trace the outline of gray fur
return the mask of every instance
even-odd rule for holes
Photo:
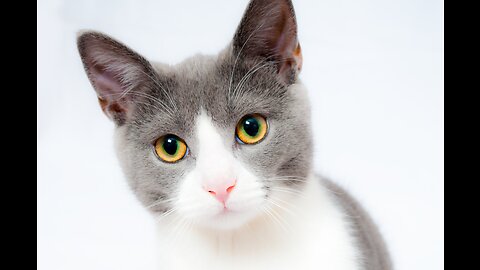
[[[272,28],[279,27],[291,35],[291,43],[296,45],[296,21],[290,0],[266,1],[253,0],[249,6],[232,43],[217,56],[195,56],[175,66],[152,64],[132,50],[102,33],[88,32],[81,35],[78,40],[78,47],[87,73],[101,101],[102,107],[116,124],[116,140],[118,155],[132,190],[143,204],[155,213],[162,213],[169,210],[171,206],[168,202],[149,207],[155,203],[172,198],[185,174],[195,168],[198,145],[194,128],[196,120],[203,111],[209,115],[236,157],[263,180],[263,187],[268,192],[273,185],[289,185],[300,189],[302,185],[281,181],[268,181],[271,177],[290,176],[305,179],[312,170],[312,139],[309,104],[304,90],[299,85],[295,63],[289,55],[284,54],[271,44],[272,38],[267,35]],[[352,222],[356,229],[358,242],[365,257],[368,270],[389,270],[390,266],[387,252],[380,236],[369,217],[352,198],[329,182],[324,182],[327,186],[340,192],[339,200],[347,212],[353,217]],[[261,143],[254,145],[241,145],[235,141],[235,126],[243,116],[255,113],[261,114],[267,118],[269,125],[269,134]],[[188,144],[189,155],[177,163],[166,163],[159,160],[154,153],[153,146],[156,139],[166,134],[175,134]],[[113,87],[103,86],[99,74],[115,80]],[[268,24],[267,18],[278,18],[278,23]]]
[[[334,197],[345,212],[351,224],[353,233],[357,242],[365,270],[391,270],[393,268],[389,253],[385,243],[377,227],[372,219],[359,203],[347,192],[343,188],[324,178],[317,176],[317,178],[326,188],[330,190]]]

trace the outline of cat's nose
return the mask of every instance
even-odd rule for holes
[[[217,200],[223,204],[227,201],[230,194],[236,186],[236,182],[235,178],[230,180],[223,180],[206,183],[204,184],[203,189],[207,192],[214,196]]]

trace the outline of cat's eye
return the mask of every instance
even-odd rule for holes
[[[259,142],[267,135],[268,125],[266,119],[262,116],[258,114],[254,114],[245,116],[241,119],[237,125],[236,130],[236,136],[238,141],[245,144],[254,144]]]
[[[176,162],[180,160],[186,156],[188,150],[187,146],[183,140],[178,137],[174,135],[169,134],[161,137],[155,142],[155,151],[158,157],[164,161],[170,163]]]

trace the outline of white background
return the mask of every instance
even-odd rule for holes
[[[312,103],[316,148],[315,162],[317,170],[342,184],[354,194],[372,214],[383,232],[390,247],[397,269],[408,270],[444,269],[443,204],[444,182],[443,131],[444,125],[442,4],[441,0],[294,0],[304,57],[304,69],[301,77],[308,88]],[[40,270],[81,269],[97,270],[152,269],[154,238],[152,219],[131,194],[123,178],[114,154],[112,142],[113,125],[101,112],[92,89],[83,71],[75,43],[75,31],[86,28],[101,30],[121,40],[148,58],[174,64],[197,52],[212,54],[222,49],[230,41],[248,0],[135,1],[38,1],[38,57],[37,61],[38,91],[38,264]]]

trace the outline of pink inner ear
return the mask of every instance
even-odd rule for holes
[[[116,77],[110,72],[106,70],[102,66],[96,65],[91,69],[92,81],[97,92],[100,104],[102,109],[107,116],[120,122],[123,122],[125,119],[127,111],[127,103],[126,98],[122,96],[125,91],[120,83]]]
[[[272,39],[274,44],[274,50],[276,54],[284,57],[290,55],[295,48],[297,40],[295,28],[295,23],[290,17],[287,7],[282,6],[282,10],[278,16],[277,21],[275,28],[276,30],[271,33],[270,39]]]
[[[120,98],[124,90],[123,90],[122,86],[118,80],[114,76],[111,72],[106,71],[102,66],[98,66],[93,67],[91,71],[92,79],[95,85],[95,88],[102,99],[111,100],[116,100]]]
[[[281,76],[287,81],[289,80],[289,73],[297,74],[300,71],[303,61],[299,44],[297,40],[296,27],[296,23],[294,19],[290,13],[288,6],[281,6],[282,9],[278,18],[277,19],[277,28],[281,34],[274,38],[275,43],[275,52],[281,62],[278,71]],[[292,70],[293,67],[296,70]]]

